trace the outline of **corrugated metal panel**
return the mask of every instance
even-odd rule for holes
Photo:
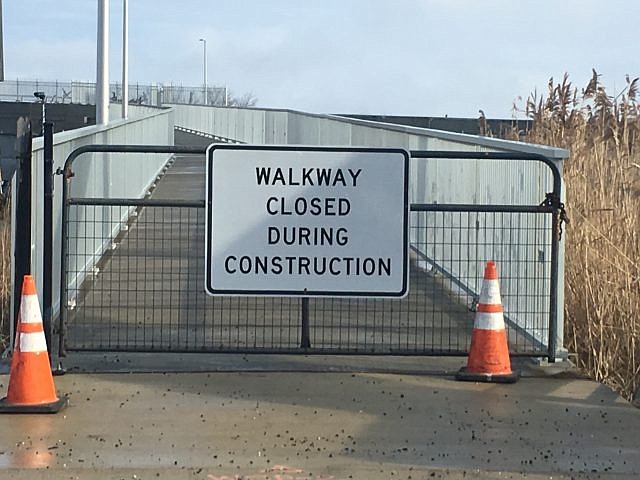
[[[388,124],[328,115],[319,115],[287,110],[225,107],[209,107],[189,105],[169,105],[180,114],[176,116],[176,124],[183,127],[194,129],[225,136],[235,131],[235,125],[246,115],[252,116],[266,114],[283,114],[289,117],[287,124],[279,133],[285,133],[296,140],[289,140],[289,144],[305,140],[313,144],[325,139],[334,138],[340,145],[350,136],[352,145],[391,146],[406,145],[409,138],[418,137],[430,139],[429,148],[437,150],[486,151],[514,151],[540,154],[552,158],[562,159],[569,155],[566,150],[544,146],[477,136],[400,125]],[[247,142],[250,137],[243,137],[236,140]],[[207,118],[217,118],[215,123],[205,120]]]

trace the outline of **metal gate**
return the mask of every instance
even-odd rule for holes
[[[554,188],[535,205],[410,204],[410,293],[405,299],[277,298],[251,297],[208,297],[204,292],[204,148],[155,146],[89,145],[71,152],[64,167],[60,292],[59,351],[88,351],[289,353],[425,355],[467,355],[485,260],[498,261],[509,344],[513,355],[555,358],[557,336],[559,245],[564,210],[560,200],[561,176],[554,162],[540,155],[520,153],[411,151],[412,159],[490,160],[509,162],[540,162],[551,170]],[[75,160],[88,152],[147,153],[171,153],[175,156],[145,198],[84,198],[71,195],[72,167]],[[202,189],[193,184],[194,177],[202,182]]]

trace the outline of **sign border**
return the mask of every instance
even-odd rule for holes
[[[409,260],[408,256],[409,246],[409,185],[410,155],[406,149],[393,147],[361,147],[278,145],[255,145],[243,144],[212,143],[206,149],[205,214],[205,293],[214,296],[261,296],[284,297],[298,297],[303,298],[316,297],[325,298],[329,297],[342,298],[403,298],[408,294],[409,284]],[[280,151],[309,152],[374,153],[390,153],[403,155],[404,159],[403,165],[404,169],[403,176],[403,283],[400,291],[396,292],[327,291],[307,290],[255,290],[217,289],[212,288],[211,268],[212,258],[211,252],[213,237],[210,218],[213,218],[212,201],[213,193],[210,188],[210,177],[213,171],[213,157],[215,149],[222,150]]]

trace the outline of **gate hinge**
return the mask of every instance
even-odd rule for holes
[[[541,206],[548,206],[554,208],[558,213],[558,223],[559,221],[558,230],[558,240],[562,239],[563,228],[563,224],[569,224],[570,222],[568,217],[566,211],[564,203],[560,200],[559,196],[551,192],[546,194],[545,200],[541,204]]]

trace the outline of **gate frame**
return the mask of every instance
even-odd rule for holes
[[[517,213],[544,213],[552,215],[549,303],[549,315],[547,351],[546,358],[551,363],[555,362],[557,357],[559,262],[559,250],[562,231],[562,224],[567,222],[564,205],[561,200],[562,180],[560,170],[554,161],[541,154],[517,152],[474,152],[452,151],[409,150],[410,158],[436,159],[524,161],[534,161],[544,163],[551,171],[553,179],[553,190],[547,193],[543,202],[538,205],[492,205],[470,204],[434,204],[410,203],[410,212],[494,212]],[[147,153],[191,155],[205,155],[207,147],[198,147],[158,145],[117,145],[92,144],[78,147],[68,155],[63,168],[56,171],[57,175],[63,175],[61,227],[61,239],[59,291],[58,357],[66,356],[64,342],[67,305],[64,300],[67,296],[66,268],[68,252],[67,237],[68,212],[70,205],[75,204],[74,200],[89,200],[70,198],[70,182],[74,174],[72,170],[73,163],[77,158],[86,153]],[[93,199],[93,204],[102,205],[181,206],[204,207],[206,200],[194,201],[113,198],[115,199]],[[301,301],[301,353],[308,354],[314,352],[304,351],[311,348],[309,326],[309,298],[302,296]],[[45,266],[45,275],[53,281],[53,269],[49,266]],[[226,142],[235,142],[227,138],[215,136],[211,139]],[[545,356],[526,353],[514,356],[539,357]],[[449,273],[441,269],[443,274]]]

